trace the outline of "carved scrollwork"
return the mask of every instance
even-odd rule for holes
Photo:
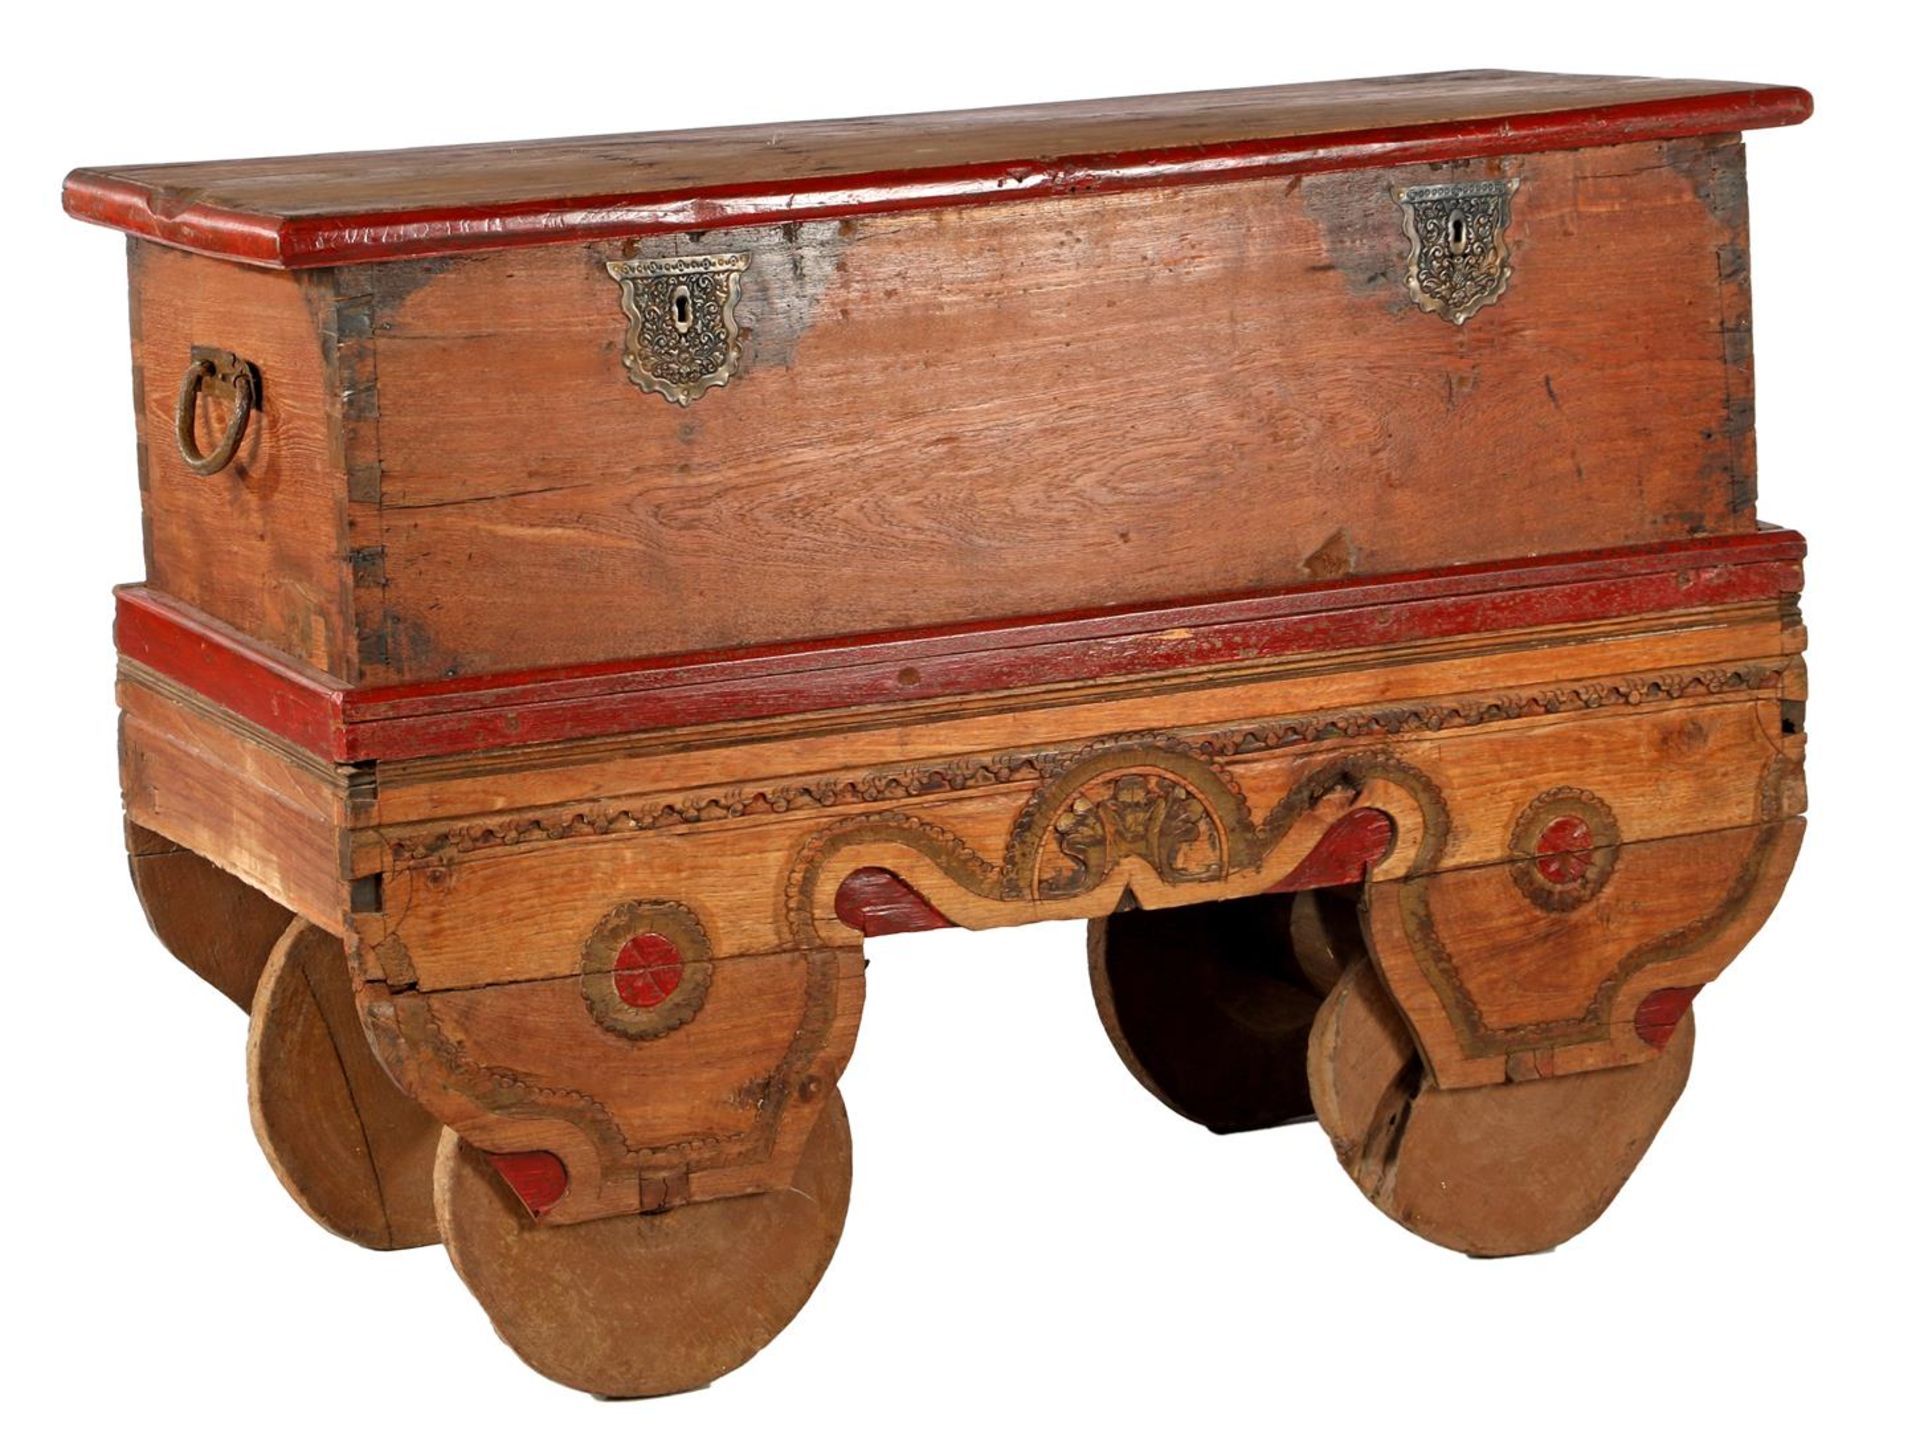
[[[1259,867],[1305,815],[1331,797],[1344,805],[1372,781],[1398,787],[1419,811],[1423,829],[1412,867],[1422,871],[1436,862],[1448,836],[1450,818],[1432,779],[1383,750],[1357,751],[1305,773],[1263,820],[1255,821],[1236,782],[1195,747],[1171,736],[1143,736],[1094,745],[1059,763],[1059,772],[1036,790],[1012,825],[999,861],[988,861],[956,834],[918,816],[890,811],[859,815],[819,830],[802,845],[789,866],[783,910],[786,939],[803,948],[822,942],[815,918],[822,874],[843,850],[860,848],[885,866],[887,849],[908,850],[932,864],[969,895],[1002,903],[1047,904],[1098,889],[1126,859],[1136,859],[1166,884],[1214,883]]]

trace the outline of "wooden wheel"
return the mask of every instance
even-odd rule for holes
[[[442,1235],[457,1272],[486,1310],[501,1338],[536,1371],[564,1384],[610,1398],[663,1395],[698,1388],[746,1362],[797,1314],[826,1270],[845,1222],[851,1179],[851,1139],[844,1105],[836,1089],[822,1110],[788,1189],[689,1205],[663,1213],[617,1217],[564,1226],[537,1226],[481,1153],[449,1130],[441,1135],[434,1189]]]
[[[1136,1079],[1171,1109],[1222,1134],[1305,1120],[1313,1115],[1306,1074],[1306,1047],[1319,1000],[1291,955],[1288,898],[1264,896],[1160,910],[1133,910],[1089,921],[1089,964],[1096,1005],[1112,1043]]]
[[[441,1125],[400,1091],[376,1060],[359,1020],[341,941],[297,918],[272,950],[253,1003],[248,1053],[250,1107],[255,1132],[276,1174],[297,1203],[325,1228],[368,1248],[389,1250],[429,1244],[439,1239],[432,1198],[433,1163]]]
[[[1304,982],[1323,997],[1334,989],[1348,962],[1356,956],[1365,958],[1365,944],[1357,906],[1360,886],[1343,886],[1335,888],[1305,891],[1294,895],[1288,924],[1292,955]]]
[[[1695,1036],[1691,1012],[1684,1016],[1664,1052],[1649,1062],[1628,1067],[1458,1090],[1441,1090],[1428,1077],[1407,1027],[1368,960],[1350,963],[1316,1019],[1308,1057],[1313,1103],[1344,1168],[1377,1207],[1416,1233],[1443,1246],[1480,1256],[1518,1255],[1548,1250],[1585,1229],[1604,1211],[1638,1163],[1685,1086]]]
[[[135,889],[157,939],[182,963],[244,1009],[248,1008],[269,954],[293,915],[279,904],[202,857],[131,822],[127,826],[128,865]]]

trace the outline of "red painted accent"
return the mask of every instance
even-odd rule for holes
[[[1678,1023],[1702,988],[1697,986],[1659,989],[1644,998],[1636,1010],[1634,1024],[1636,1033],[1647,1044],[1657,1049],[1664,1049],[1676,1031]]]
[[[348,687],[179,602],[138,586],[116,590],[115,644],[120,655],[156,671],[293,744],[332,759],[345,759],[344,702]]]
[[[984,161],[939,167],[767,179],[753,182],[451,206],[281,214],[183,200],[185,193],[103,171],[76,170],[65,180],[63,204],[70,215],[197,252],[271,267],[308,268],[539,244],[587,241],[1177,185],[1189,185],[1718,134],[1801,122],[1812,114],[1812,98],[1801,88],[1762,86],[1678,97],[1378,128],[1251,138],[1206,145]]]
[[[1593,834],[1585,820],[1573,815],[1563,815],[1551,821],[1541,833],[1535,844],[1536,867],[1542,877],[1555,884],[1565,885],[1577,882],[1592,865]]]
[[[951,927],[951,923],[912,886],[885,868],[863,867],[852,872],[843,880],[835,896],[835,917],[869,937]]]
[[[140,586],[120,588],[116,633],[120,653],[302,747],[341,762],[445,755],[631,732],[898,703],[908,694],[900,673],[912,667],[914,700],[1171,671],[1437,638],[1768,600],[1800,589],[1804,540],[1793,532],[1766,530],[1750,534],[1362,578],[1177,604],[1091,612],[387,686],[348,688],[162,594]]]
[[[1348,812],[1328,828],[1307,856],[1289,873],[1266,892],[1293,892],[1361,883],[1370,867],[1384,858],[1392,846],[1396,831],[1392,818],[1382,811],[1364,806]]]
[[[613,980],[616,993],[624,1003],[636,1008],[653,1008],[665,1001],[682,982],[684,963],[681,953],[672,941],[658,932],[648,931],[633,936],[621,947],[614,962]]]
[[[568,1185],[568,1176],[564,1163],[554,1152],[536,1151],[485,1154],[496,1171],[515,1193],[530,1214],[537,1220],[553,1207],[565,1193]]]

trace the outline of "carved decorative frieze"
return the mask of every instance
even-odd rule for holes
[[[787,875],[782,936],[795,947],[812,947],[824,940],[816,919],[824,871],[847,849],[869,850],[883,867],[889,851],[907,850],[924,858],[970,895],[1003,903],[1045,905],[1095,889],[1123,858],[1136,858],[1165,884],[1212,883],[1260,866],[1303,816],[1329,798],[1350,801],[1369,782],[1384,781],[1403,791],[1421,811],[1421,839],[1411,867],[1424,871],[1437,861],[1451,825],[1435,781],[1385,750],[1366,750],[1331,760],[1300,778],[1261,821],[1255,822],[1237,786],[1194,745],[1158,738],[1089,746],[1032,795],[1011,828],[998,861],[984,857],[957,834],[919,816],[892,810],[853,815],[811,835],[794,856]]]
[[[744,789],[696,792],[661,799],[569,809],[528,812],[399,835],[389,846],[395,866],[535,842],[623,834],[722,820],[778,815],[792,811],[894,803],[912,797],[1053,779],[1084,752],[1075,748],[1016,751],[883,768]],[[1183,735],[1177,744],[1208,759],[1225,761],[1295,747],[1348,739],[1374,739],[1481,726],[1509,720],[1776,688],[1782,679],[1777,664],[1710,667],[1627,676],[1539,689],[1465,695],[1451,699],[1331,710]]]

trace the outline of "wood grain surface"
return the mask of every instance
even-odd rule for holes
[[[359,1022],[350,972],[340,940],[303,920],[295,920],[274,948],[253,1003],[247,1056],[249,1103],[253,1130],[272,1168],[296,1203],[327,1230],[369,1249],[390,1250],[426,1245],[438,1240],[432,1193],[433,1164],[442,1128],[394,1085],[375,1057]]]
[[[185,689],[138,671],[124,671],[116,688],[121,708],[120,753],[122,793],[127,817],[135,824],[194,852],[266,895],[273,902],[339,935],[350,905],[348,832],[356,799],[354,772],[319,760],[226,713]]]
[[[717,228],[741,224],[1293,173],[1392,162],[1420,162],[1715,133],[1799,122],[1811,114],[1812,98],[1797,88],[1730,82],[1542,74],[1484,70],[931,114],[383,152],[76,170],[66,182],[69,213],[188,248],[257,264],[303,267],[632,233]]]
[[[269,646],[148,586],[118,590],[115,639],[122,656],[317,755],[341,762],[419,758],[752,719],[911,704],[1030,688],[1100,681],[1102,688],[1198,667],[1273,665],[1347,649],[1441,641],[1530,628],[1762,602],[1799,591],[1804,541],[1795,533],[1770,529],[1746,535],[1341,581],[1253,596],[758,648],[702,655],[528,670],[376,687],[353,687],[320,675]]]
[[[797,1314],[827,1269],[846,1217],[852,1176],[851,1137],[844,1105],[835,1089],[790,1177],[763,1195],[731,1198],[648,1216],[630,1215],[573,1226],[536,1225],[480,1152],[448,1131],[441,1144],[436,1172],[436,1202],[442,1234],[455,1268],[488,1313],[500,1337],[538,1372],[569,1386],[614,1398],[664,1395],[700,1387],[746,1362]]]
[[[1370,962],[1354,960],[1315,1018],[1307,1059],[1314,1105],[1343,1168],[1374,1204],[1408,1229],[1436,1243],[1477,1256],[1509,1256],[1547,1251],[1586,1228],[1606,1209],[1641,1160],[1686,1084],[1693,1051],[1693,1015],[1685,1014],[1670,1047],[1657,1058],[1636,1066],[1509,1084],[1453,1090],[1440,1089],[1423,1070],[1412,1037]]]
[[[327,286],[315,277],[260,272],[133,241],[128,247],[138,464],[148,581],[182,601],[321,671],[347,675],[349,583],[340,513],[343,484],[333,413],[336,383],[315,323],[315,296]],[[176,397],[195,344],[237,351],[261,372],[260,398],[232,466],[210,478],[190,471],[175,442]],[[211,450],[228,413],[203,401],[197,414],[200,449]]]
[[[555,248],[369,269],[378,327],[379,612],[356,611],[368,683],[711,650],[1279,588],[1315,581],[1753,530],[1748,407],[1728,405],[1727,290],[1744,286],[1744,209],[1739,146],[1686,142],[1530,156],[1491,166],[1514,177],[1511,291],[1459,329],[1409,302],[1398,184],[1485,175],[1490,165],[1387,170],[750,231],[641,245],[639,253],[744,250],[742,371],[686,411],[635,390],[620,366],[625,320],[599,261],[628,251]]]
[[[1378,968],[1419,1039],[1422,1055],[1439,1084],[1453,1089],[1653,1060],[1662,1045],[1642,1035],[1642,1001],[1671,988],[1696,989],[1724,971],[1770,914],[1794,865],[1804,822],[1771,808],[1757,826],[1598,847],[1590,856],[1613,864],[1605,883],[1571,908],[1541,907],[1533,895],[1575,887],[1539,879],[1539,859],[1458,870],[1372,887],[1363,919]]]
[[[190,969],[244,1010],[249,1008],[268,957],[294,916],[263,892],[192,851],[130,821],[125,829],[130,876],[151,928],[164,947]]]
[[[1755,484],[1744,167],[1738,143],[1707,138],[945,210],[273,275],[137,243],[131,274],[151,586],[348,685],[410,684],[647,659],[1335,584],[1353,577],[1752,532]],[[607,261],[716,250],[743,253],[740,371],[687,410],[636,389],[622,364],[627,322]],[[1407,242],[1395,186],[1495,173],[1513,179],[1510,289],[1462,327],[1420,310],[1405,289]],[[208,478],[189,471],[171,435],[176,378],[197,343],[239,351],[262,372],[260,412],[234,467]]]

